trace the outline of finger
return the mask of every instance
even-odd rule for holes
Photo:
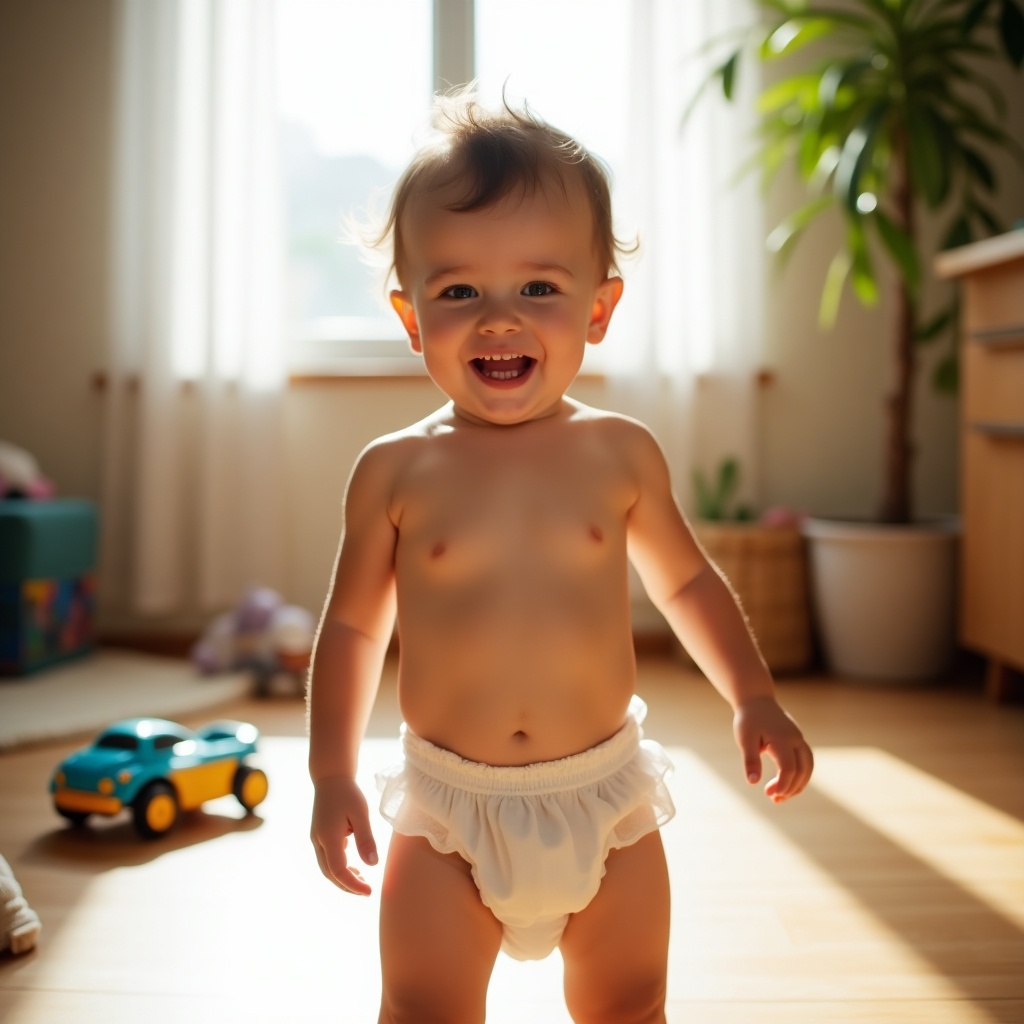
[[[376,865],[379,859],[376,845],[368,821],[363,821],[354,824],[353,835],[357,850],[362,861],[366,864],[372,866]]]
[[[769,795],[778,802],[794,797],[804,790],[809,781],[813,766],[813,756],[808,745],[800,743],[793,749],[791,759],[786,760],[780,771]]]
[[[362,896],[367,896],[371,895],[372,891],[371,887],[362,878],[357,869],[346,869],[344,873],[336,881],[339,887],[352,894]]]
[[[759,741],[752,742],[743,738],[738,739],[740,747],[745,777],[750,784],[756,784],[762,778],[762,764],[761,755],[762,749]]]
[[[316,844],[317,857],[322,871],[327,878],[340,888],[348,892],[358,895],[370,895],[372,889],[361,877],[357,871],[348,867],[344,849],[347,839],[342,841],[340,847],[333,847],[330,851],[320,844]]]
[[[770,798],[777,801],[785,799],[789,796],[797,774],[797,759],[794,751],[788,751],[784,754],[773,748],[769,748],[768,753],[777,766],[776,774],[765,787],[765,794]]]
[[[786,794],[787,799],[802,793],[808,784],[813,770],[813,756],[809,747],[805,744],[801,744],[794,750],[796,762],[793,780]]]
[[[809,783],[813,770],[813,755],[810,748],[806,745],[802,745],[796,750],[798,765],[797,774],[797,778],[791,795],[795,796],[804,790]]]

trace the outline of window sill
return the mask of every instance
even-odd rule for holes
[[[329,360],[314,363],[305,361],[291,367],[289,374],[289,383],[297,384],[329,380],[388,378],[428,379],[422,360],[412,356],[400,357],[372,356],[338,356]]]

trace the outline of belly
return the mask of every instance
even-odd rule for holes
[[[406,595],[399,607],[400,650],[399,701],[404,719],[415,734],[468,759],[491,764],[524,764],[555,759],[585,750],[606,738],[620,728],[635,685],[635,663],[629,616],[628,591],[624,586],[558,585],[549,580],[546,586],[517,588],[511,583],[476,589]]]

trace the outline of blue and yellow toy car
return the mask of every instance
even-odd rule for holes
[[[112,816],[130,807],[136,829],[144,838],[156,838],[172,829],[181,812],[197,808],[204,802],[232,793],[247,811],[252,811],[267,796],[268,784],[265,772],[248,762],[256,750],[258,731],[252,724],[234,721],[216,721],[194,732],[174,722],[155,718],[136,718],[117,722],[101,733],[93,743],[68,757],[58,767],[49,785],[57,813],[79,826],[92,814]]]

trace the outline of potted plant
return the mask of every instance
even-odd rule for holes
[[[927,218],[940,218],[943,249],[1003,230],[987,201],[997,187],[988,155],[993,149],[1024,153],[999,125],[1007,103],[987,72],[998,61],[1020,68],[1024,54],[1024,2],[1015,0],[753,0],[761,21],[739,40],[733,37],[704,84],[718,84],[727,99],[734,99],[736,78],[743,60],[760,59],[773,72],[759,99],[759,147],[752,163],[770,180],[779,167],[790,163],[807,189],[806,201],[769,234],[768,247],[783,257],[826,210],[840,213],[843,232],[821,288],[820,321],[824,327],[835,322],[840,296],[847,285],[864,305],[876,306],[883,286],[894,290],[890,331],[897,374],[886,404],[887,422],[883,495],[876,524],[862,524],[853,537],[836,523],[808,520],[815,602],[825,649],[833,668],[850,675],[901,678],[938,674],[953,651],[953,539],[948,528],[926,533],[914,521],[911,490],[912,401],[921,347],[955,331],[955,307],[924,318],[920,298],[926,260],[920,227]],[[865,540],[885,545],[875,561],[896,574],[886,582],[865,581]],[[935,383],[946,391],[956,390],[956,344],[936,370]],[[911,651],[911,612],[929,612],[934,630]],[[939,569],[923,568],[916,559],[931,549],[939,558]],[[885,596],[902,596],[910,607],[894,610],[881,607]],[[838,571],[839,598],[820,589]],[[868,587],[865,597],[856,598],[850,571]],[[852,639],[834,635],[844,625],[854,628]],[[909,556],[899,551],[906,540],[913,546]],[[846,555],[853,555],[855,570],[846,569]]]
[[[765,660],[775,674],[793,674],[809,668],[812,652],[806,559],[799,528],[799,517],[785,509],[773,509],[757,518],[751,506],[736,500],[741,478],[738,459],[728,457],[721,460],[711,481],[700,469],[693,469],[692,480],[696,501],[696,517],[692,528],[709,558],[720,568],[736,593]]]

